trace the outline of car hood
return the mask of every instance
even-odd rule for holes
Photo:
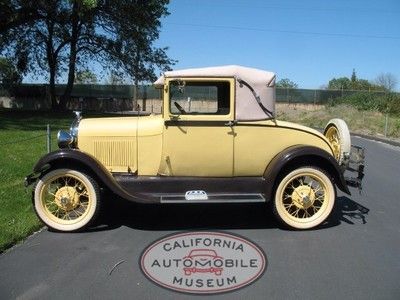
[[[96,136],[107,137],[133,137],[138,135],[141,136],[152,136],[162,134],[163,120],[161,115],[148,115],[150,116],[130,117],[121,117],[99,118],[94,118],[82,119],[79,125],[79,137],[92,137]]]

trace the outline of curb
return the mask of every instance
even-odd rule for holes
[[[366,139],[384,143],[394,146],[400,147],[400,141],[396,141],[388,139],[388,138],[372,136],[354,132],[350,132],[350,135]],[[324,129],[323,128],[311,127],[309,128],[312,128],[319,131],[319,132],[323,133]]]
[[[358,137],[364,138],[370,140],[376,141],[388,144],[394,146],[400,147],[400,142],[399,142],[392,140],[384,138],[382,138],[374,136],[367,135],[356,133],[351,133],[351,135]]]

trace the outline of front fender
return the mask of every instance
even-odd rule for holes
[[[25,185],[28,186],[34,182],[43,174],[52,169],[64,167],[71,168],[80,168],[90,173],[98,180],[100,185],[106,187],[115,194],[125,199],[141,203],[158,202],[154,199],[142,194],[131,194],[121,187],[111,174],[96,158],[91,155],[75,149],[62,149],[47,154],[40,159],[35,165],[33,169],[33,173],[29,175],[25,178]]]
[[[303,165],[313,165],[321,168],[328,172],[340,190],[350,195],[350,192],[348,188],[344,177],[340,167],[334,157],[324,150],[317,147],[305,145],[296,145],[288,148],[281,152],[273,158],[265,170],[264,175],[263,175],[266,181],[266,190],[265,192],[266,196],[272,199],[275,188],[280,175],[288,171],[292,168]]]

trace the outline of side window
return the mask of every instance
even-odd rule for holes
[[[169,99],[170,112],[174,114],[183,114],[194,115],[198,114],[223,115],[229,114],[230,110],[230,83],[225,81],[206,82],[192,81],[181,81],[177,80],[170,82]]]

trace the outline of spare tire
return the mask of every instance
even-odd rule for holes
[[[341,119],[331,119],[327,124],[324,131],[324,134],[328,140],[333,150],[334,155],[339,164],[343,163],[345,156],[349,154],[351,149],[351,139],[348,127],[345,121]]]

